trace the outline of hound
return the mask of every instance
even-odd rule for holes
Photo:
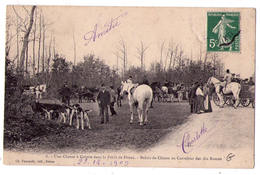
[[[72,110],[70,114],[70,121],[69,123],[71,127],[72,125],[72,120],[75,115],[76,117],[76,124],[77,122],[76,128],[78,129],[80,128],[80,124],[79,120],[81,120],[81,129],[84,130],[85,122],[84,124],[85,119],[87,124],[86,124],[89,129],[91,129],[90,121],[89,120],[88,113],[92,111],[90,110],[83,110],[81,106],[78,104],[76,104],[72,106]]]

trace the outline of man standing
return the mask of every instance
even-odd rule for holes
[[[192,85],[192,86],[189,92],[189,100],[191,113],[195,113],[197,112],[196,108],[197,110],[196,96],[197,82],[193,84]]]
[[[100,109],[101,120],[101,124],[105,123],[104,122],[104,118],[105,118],[105,122],[107,123],[109,122],[108,107],[110,104],[110,94],[106,89],[104,86],[104,84],[102,84],[101,87],[101,89],[97,97],[97,101],[99,105]]]
[[[71,91],[67,84],[67,82],[65,82],[64,85],[61,90],[62,100],[62,102],[68,105],[70,105],[70,101]]]

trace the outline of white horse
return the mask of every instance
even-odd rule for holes
[[[150,108],[153,97],[153,92],[150,86],[144,84],[142,85],[134,84],[126,82],[122,82],[122,85],[120,95],[122,96],[124,92],[127,92],[128,93],[128,97],[131,115],[130,123],[133,123],[134,108],[136,104],[137,102],[138,104],[137,109],[139,121],[140,125],[146,124],[148,121],[148,109]]]
[[[241,85],[239,83],[235,82],[232,82],[228,84],[227,83],[226,87],[223,88],[223,93],[226,94],[232,93],[236,102],[235,103],[234,107],[236,108],[239,104],[239,96],[241,89]],[[220,106],[223,107],[224,103],[223,95],[220,90],[221,86],[223,87],[223,82],[222,82],[216,78],[214,77],[210,77],[208,80],[207,84],[209,85],[212,84],[214,85],[216,93],[217,93],[218,97],[220,100]]]

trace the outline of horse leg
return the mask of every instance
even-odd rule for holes
[[[64,112],[62,115],[63,119],[63,123],[66,123],[66,114]]]
[[[84,119],[86,119],[87,125],[88,128],[91,129],[90,121],[87,113],[88,112],[84,113]]]
[[[234,91],[233,94],[235,98],[236,101],[234,105],[234,108],[237,108],[239,104],[240,100],[239,96],[241,88],[241,86],[239,85],[237,90]]]
[[[76,128],[79,129],[79,117],[77,113],[76,116]]]
[[[134,113],[133,115],[134,112],[134,104],[130,104],[130,114],[131,112],[130,124],[134,123],[133,122]]]
[[[147,103],[144,110],[144,124],[146,125],[148,122],[148,116],[149,104],[151,103]]]
[[[81,121],[81,129],[84,130],[84,113],[82,112],[80,113]]]
[[[72,119],[75,111],[74,108],[71,112],[70,116],[70,120],[69,124],[71,127],[72,123]]]
[[[139,108],[138,106],[137,112],[138,110],[138,113],[139,123],[141,127],[143,124],[143,113],[142,115],[143,111],[140,106]]]
[[[220,101],[220,107],[223,107],[224,105],[224,101],[223,97],[220,92],[220,86],[217,86],[216,88],[216,92],[218,97]]]

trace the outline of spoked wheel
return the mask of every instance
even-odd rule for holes
[[[220,100],[217,94],[215,93],[213,93],[212,96],[213,102],[216,104],[214,105],[220,106]]]
[[[251,102],[249,98],[244,98],[240,99],[240,102],[242,106],[247,107],[249,106]]]
[[[252,103],[252,107],[255,108],[255,100],[254,99],[250,102]]]
[[[226,97],[225,100],[225,104],[227,104],[229,106],[234,106],[235,102],[235,101],[232,97],[230,98],[231,97]]]

